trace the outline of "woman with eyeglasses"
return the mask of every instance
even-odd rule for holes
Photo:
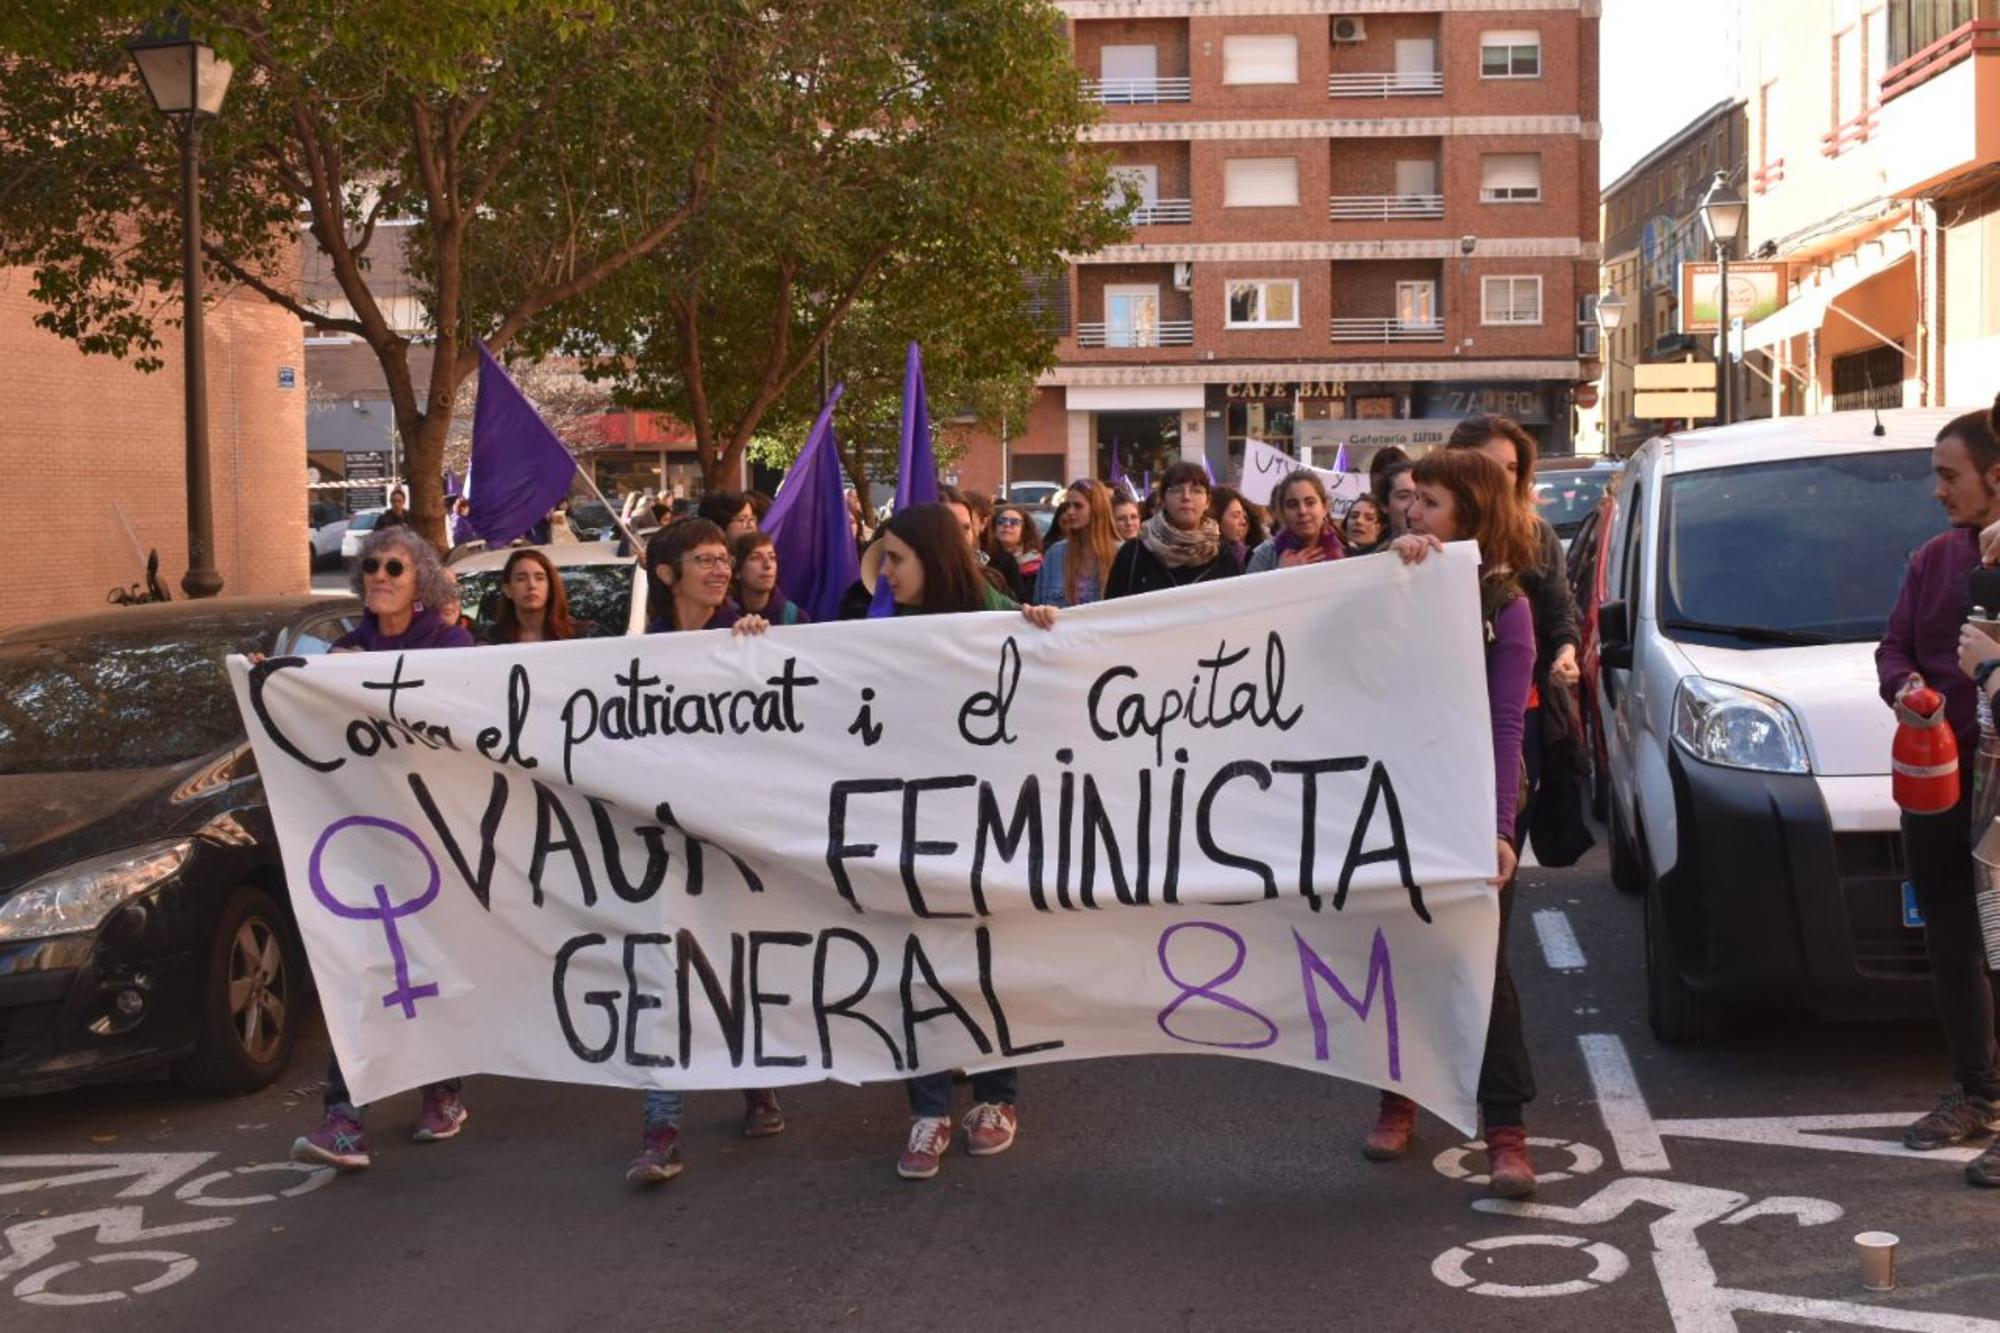
[[[644,557],[648,573],[648,634],[728,628],[738,636],[762,634],[770,623],[764,615],[740,613],[728,598],[734,564],[723,530],[711,520],[693,516],[660,531],[648,541]],[[626,1180],[636,1184],[660,1184],[677,1176],[684,1168],[679,1136],[684,1096],[676,1089],[653,1089],[644,1094],[641,1151],[627,1167]],[[743,1136],[759,1139],[783,1132],[786,1123],[773,1089],[746,1089]]]
[[[530,546],[514,550],[505,564],[500,583],[497,613],[485,641],[493,645],[567,640],[594,635],[594,626],[573,620],[563,580],[556,567],[543,552]]]
[[[808,618],[797,605],[789,601],[778,584],[778,557],[773,540],[768,533],[754,530],[734,538],[730,548],[736,575],[731,586],[734,603],[740,613],[760,616],[773,625],[791,625],[805,622]]]
[[[1080,606],[1102,599],[1104,585],[1120,547],[1112,521],[1109,490],[1102,484],[1087,478],[1072,483],[1068,489],[1058,519],[1067,534],[1048,548],[1036,583],[1035,600],[1041,604],[1055,606]]]
[[[1344,558],[1348,553],[1330,509],[1330,499],[1321,475],[1311,468],[1297,468],[1281,479],[1273,491],[1271,504],[1279,525],[1273,536],[1256,546],[1247,563],[1246,572],[1254,573]]]
[[[946,504],[929,502],[896,511],[862,563],[862,584],[872,589],[880,578],[889,584],[897,617],[982,611],[1017,611],[1037,629],[1052,629],[1058,609],[1045,605],[1021,605],[995,590],[981,575],[958,515]],[[904,1080],[913,1119],[896,1170],[904,1179],[930,1179],[937,1174],[952,1137],[950,1072],[946,1071]],[[970,1078],[974,1103],[963,1122],[970,1156],[992,1156],[1010,1149],[1016,1137],[1018,1076],[1013,1068],[980,1070]]]
[[[1119,548],[1104,595],[1115,598],[1207,582],[1242,574],[1243,566],[1223,539],[1217,522],[1210,514],[1210,488],[1203,465],[1182,460],[1166,470],[1162,483],[1160,508],[1144,523],[1139,537]]]
[[[374,531],[363,541],[352,583],[364,606],[359,626],[333,643],[332,652],[401,652],[474,646],[470,632],[440,613],[456,593],[433,548],[410,527],[401,525]],[[330,1057],[321,1125],[295,1141],[290,1152],[293,1160],[325,1164],[347,1172],[365,1169],[371,1161],[365,1139],[362,1109],[352,1101],[337,1056]],[[469,1116],[459,1097],[463,1081],[456,1078],[425,1086],[414,1141],[440,1142],[457,1136]]]
[[[1264,519],[1261,509],[1251,505],[1234,487],[1216,486],[1211,489],[1209,516],[1215,520],[1224,543],[1235,555],[1239,566],[1246,564],[1251,552],[1265,540]]]
[[[1525,1133],[1524,1108],[1536,1092],[1523,1026],[1521,1007],[1508,963],[1507,942],[1517,891],[1513,885],[1518,862],[1515,818],[1524,787],[1523,730],[1536,655],[1534,617],[1520,577],[1538,558],[1534,531],[1503,469],[1477,451],[1448,449],[1428,454],[1413,467],[1418,496],[1411,509],[1411,532],[1396,539],[1392,547],[1407,564],[1418,564],[1449,541],[1477,541],[1482,564],[1479,584],[1495,788],[1496,876],[1489,882],[1498,890],[1500,923],[1493,996],[1477,1092],[1489,1162],[1490,1193],[1509,1199],[1532,1195],[1536,1182]],[[1418,1108],[1410,1099],[1384,1091],[1376,1124],[1362,1150],[1372,1160],[1395,1160],[1408,1153]]]

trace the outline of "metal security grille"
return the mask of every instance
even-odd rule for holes
[[[1832,364],[1835,410],[1878,408],[1898,408],[1904,405],[1903,369],[1905,360],[1901,347],[1882,346],[1864,352],[1835,357]]]

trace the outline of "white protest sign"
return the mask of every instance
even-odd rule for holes
[[[1138,1053],[1216,1053],[1270,1060],[1402,1090],[1469,1132],[1495,963],[1494,798],[1474,550],[1467,545],[1414,569],[1388,559],[1338,562],[1069,610],[1049,633],[1001,613],[775,628],[755,639],[714,632],[402,654],[349,654],[232,665],[336,1051],[359,1101],[450,1076],[481,1072],[639,1087],[731,1088]]]
[[[1367,493],[1367,478],[1365,474],[1306,467],[1286,452],[1255,439],[1246,439],[1239,489],[1248,502],[1267,507],[1271,505],[1275,488],[1286,475],[1303,468],[1318,475],[1328,491],[1329,508],[1336,518],[1343,516],[1354,500]]]

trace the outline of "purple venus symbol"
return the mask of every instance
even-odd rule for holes
[[[308,863],[312,893],[330,912],[344,919],[382,922],[394,968],[397,988],[383,998],[384,1007],[401,1007],[406,1018],[416,1017],[415,1000],[440,994],[436,983],[411,987],[408,958],[396,924],[397,918],[413,915],[433,902],[442,886],[439,865],[422,840],[409,828],[390,820],[367,816],[348,816],[328,826],[317,841]],[[415,847],[427,865],[428,883],[419,896],[404,902],[393,901],[385,884],[374,884],[372,905],[356,907],[333,896],[321,872],[326,848],[338,832],[355,827],[375,828],[397,835]]]

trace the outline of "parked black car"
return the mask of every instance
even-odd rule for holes
[[[286,1067],[298,1029],[308,979],[264,794],[223,663],[229,653],[310,654],[323,651],[359,617],[353,598],[222,599],[127,608],[0,634],[0,1096],[42,1093],[86,1083],[170,1071],[193,1090],[234,1094],[262,1088]]]

